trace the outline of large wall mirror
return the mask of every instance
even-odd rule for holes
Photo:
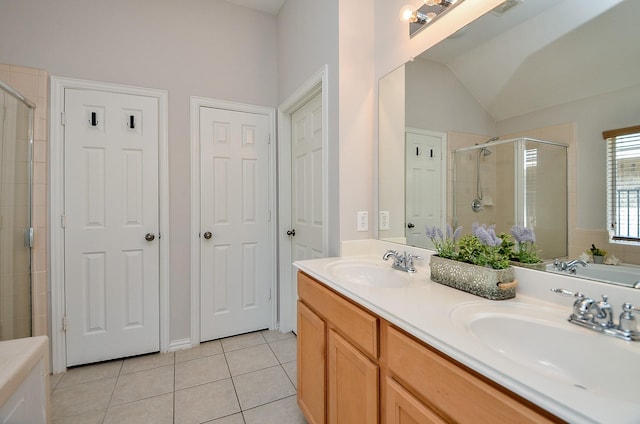
[[[636,24],[640,13],[640,1],[616,0],[589,2],[577,0],[510,1],[512,7],[490,12],[384,77],[379,81],[379,239],[430,248],[424,232],[424,225],[442,226],[457,219],[455,198],[461,198],[461,184],[454,185],[454,151],[472,150],[468,160],[458,163],[458,171],[466,166],[471,176],[466,187],[472,194],[483,194],[482,210],[497,212],[518,209],[511,199],[505,204],[495,180],[504,177],[482,174],[488,160],[500,160],[499,148],[513,140],[540,140],[565,147],[566,175],[542,178],[548,171],[538,172],[537,192],[551,199],[544,209],[555,220],[565,224],[564,237],[548,241],[545,257],[560,256],[577,257],[594,243],[603,246],[627,263],[640,264],[639,246],[610,244],[606,227],[606,144],[602,138],[602,131],[640,125],[640,25]],[[475,215],[481,223],[492,223],[483,215]],[[478,178],[483,186],[478,190]]]

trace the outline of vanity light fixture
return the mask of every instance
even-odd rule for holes
[[[424,4],[416,9],[409,5],[402,7],[400,14],[401,20],[409,23],[409,34],[411,38],[423,29],[430,23],[458,4],[462,3],[465,0],[424,0]]]

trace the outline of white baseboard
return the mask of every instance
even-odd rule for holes
[[[170,352],[187,349],[192,347],[192,343],[191,338],[185,338],[183,339],[182,339],[171,341],[168,350]]]

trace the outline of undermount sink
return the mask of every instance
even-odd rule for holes
[[[454,308],[449,317],[453,323],[462,327],[483,346],[507,360],[529,369],[537,374],[578,389],[589,391],[599,396],[614,397],[619,401],[637,402],[637,390],[629,390],[629,385],[624,382],[640,381],[640,348],[632,342],[626,342],[584,329],[566,322],[571,310],[561,312],[554,308],[514,303],[473,303]]]
[[[345,281],[372,287],[387,288],[399,288],[406,287],[418,280],[427,280],[427,277],[416,273],[412,274],[397,270],[391,268],[391,263],[384,262],[381,260],[362,258],[350,259],[338,260],[327,265],[326,270],[333,277]]]

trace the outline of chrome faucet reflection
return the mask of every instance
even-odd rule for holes
[[[584,260],[578,259],[573,260],[569,261],[560,261],[559,259],[555,259],[553,263],[554,269],[572,274],[576,274],[576,269],[578,265],[585,267],[589,266]]]
[[[613,307],[609,304],[607,295],[602,295],[602,301],[597,301],[587,297],[581,292],[572,292],[561,288],[551,290],[556,293],[565,296],[571,296],[576,298],[573,305],[573,312],[568,319],[571,323],[599,332],[628,341],[640,341],[640,333],[637,327],[637,320],[633,312],[640,312],[640,307],[635,307],[629,303],[623,303],[618,324],[615,324],[613,317]]]
[[[401,254],[397,251],[393,250],[388,250],[383,256],[383,260],[387,260],[392,257],[394,261],[391,268],[410,273],[415,273],[416,271],[414,266],[413,261],[422,259],[422,257],[418,256],[405,252]]]

